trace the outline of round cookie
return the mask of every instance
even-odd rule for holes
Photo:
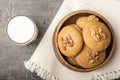
[[[106,57],[106,53],[105,50],[100,52],[97,52],[90,49],[90,48],[86,46],[85,45],[83,49],[76,58],[76,61],[81,67],[86,68],[93,68],[99,65],[104,61]]]
[[[81,17],[77,19],[76,23],[82,30],[84,28],[87,23],[91,21],[95,21],[99,19],[94,15],[89,15],[91,16],[86,17],[88,16],[84,17]]]
[[[77,29],[75,24],[73,24],[63,27],[61,31],[59,32],[58,37],[58,46],[62,54],[68,57],[72,57],[78,54],[82,48],[83,44],[83,39],[80,31]]]
[[[88,47],[92,49],[92,50],[99,51],[105,50],[109,45],[111,40],[111,34],[109,30],[106,25],[101,22],[97,21],[91,21],[87,23],[83,30],[83,37],[84,41]]]
[[[75,66],[79,66],[76,61],[75,58],[76,57],[67,57],[67,61],[71,64]]]
[[[88,21],[87,18],[87,17],[81,17],[77,19],[76,23],[82,30]]]

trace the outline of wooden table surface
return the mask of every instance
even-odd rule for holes
[[[31,73],[30,71],[26,70],[23,63],[24,61],[29,59],[33,53],[40,41],[48,27],[54,17],[60,6],[63,0],[0,0],[0,80],[43,80],[39,77],[37,77],[35,73]],[[31,44],[30,44],[26,46],[22,46],[14,45],[9,39],[5,31],[5,30],[8,20],[12,17],[17,15],[25,15],[29,17],[32,17],[35,21],[39,29],[39,36],[37,40]]]

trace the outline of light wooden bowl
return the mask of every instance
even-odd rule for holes
[[[66,16],[60,21],[56,27],[56,28],[53,35],[53,46],[55,54],[58,59],[63,65],[72,70],[80,72],[83,71],[81,72],[91,71],[96,69],[100,67],[108,61],[112,56],[114,54],[115,44],[114,36],[112,28],[110,24],[104,17],[97,13],[92,11],[86,10],[78,10],[80,11],[76,11],[71,13]],[[59,51],[58,45],[57,38],[58,40],[58,35],[61,29],[65,26],[71,24],[75,24],[76,21],[79,17],[88,16],[90,15],[96,15],[99,19],[99,20],[105,24],[106,24],[106,25],[110,31],[111,33],[111,38],[112,36],[111,41],[111,42],[107,49],[106,50],[106,54],[107,54],[106,58],[102,64],[98,65],[98,66],[93,68],[87,69],[81,67],[77,67],[72,65],[68,62],[67,61],[65,56],[61,54],[60,49]]]

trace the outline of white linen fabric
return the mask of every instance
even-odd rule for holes
[[[25,67],[32,72],[36,72],[38,76],[42,77],[43,79],[50,80],[91,80],[110,80],[114,78],[120,77],[120,60],[119,62],[120,56],[120,35],[119,36],[120,28],[120,0],[64,0],[61,6],[51,24],[45,34],[35,51],[32,56],[29,60],[24,62]],[[52,41],[53,33],[58,23],[63,17],[71,12],[75,11],[78,10],[91,10],[96,12],[100,14],[106,18],[111,24],[114,32],[116,45],[116,48],[113,56],[112,59],[103,66],[96,70],[89,72],[76,72],[69,69],[64,66],[60,63],[56,57],[54,52],[53,50]],[[103,76],[105,75],[99,76],[99,74],[103,74],[104,73],[108,76],[106,77]],[[110,71],[110,75],[109,73]],[[108,78],[109,76],[109,79]]]

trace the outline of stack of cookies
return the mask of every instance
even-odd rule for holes
[[[80,67],[85,68],[93,68],[101,64],[105,60],[106,56],[106,50],[109,45],[111,41],[111,34],[109,30],[105,24],[101,22],[100,23],[99,17],[98,19],[95,15],[91,15],[89,16],[81,17],[76,20],[76,24],[71,24],[66,26],[61,29],[58,35],[58,47],[62,55],[63,53],[64,57],[65,55],[67,60],[71,65]]]

